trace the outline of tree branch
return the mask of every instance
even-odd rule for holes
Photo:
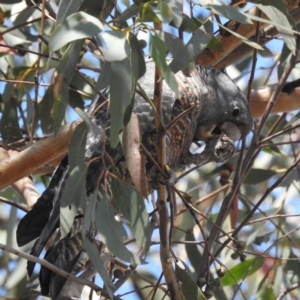
[[[195,59],[195,63],[200,65],[209,66],[209,65],[214,66],[226,57],[238,47],[243,42],[238,37],[230,34],[220,34],[215,36],[220,43],[221,44],[222,52],[213,52],[207,48],[199,54],[197,58]],[[253,21],[253,24],[241,24],[237,23],[236,25],[235,32],[240,35],[246,38],[251,38],[255,34],[256,30],[256,21]],[[287,8],[288,11],[298,7],[298,1],[290,0],[286,0]],[[246,13],[256,16],[259,8],[253,7]],[[264,29],[269,25],[265,23],[261,23],[260,29]],[[266,15],[262,14],[262,18],[267,19],[269,18]]]

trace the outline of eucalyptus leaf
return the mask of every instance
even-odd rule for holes
[[[60,201],[60,226],[61,238],[64,238],[69,232],[73,225],[75,216],[76,216],[80,202],[82,201],[82,197],[85,193],[86,189],[86,177],[88,165],[84,164],[75,167],[71,172],[65,184],[63,192]]]
[[[281,35],[288,48],[289,48],[294,55],[296,54],[297,48],[296,43],[296,39],[293,33],[291,33],[292,27],[289,21],[293,22],[293,20],[287,12],[286,7],[283,6],[284,10],[281,9],[283,8],[278,9],[277,7],[260,5],[258,3],[257,7],[265,13],[270,19],[274,24]],[[282,1],[277,1],[280,2]]]
[[[60,24],[55,28],[51,35],[49,43],[49,47],[51,51],[55,51],[61,48],[69,43],[73,41],[90,37],[99,34],[104,28],[100,20],[82,11],[73,14],[68,17]]]
[[[94,123],[91,120],[87,114],[82,110],[78,108],[75,109],[78,114],[84,121],[88,126],[90,130],[94,132],[94,133],[98,135],[102,135],[103,133],[103,132],[102,128],[98,126]]]
[[[200,4],[205,7],[210,9],[215,13],[219,15],[223,16],[230,20],[234,20],[240,23],[252,24],[251,20],[244,14],[240,12],[235,8],[218,0],[199,0]]]
[[[164,42],[156,35],[150,35],[150,54],[153,59],[160,70],[164,79],[172,91],[174,91],[177,96],[178,93],[178,85],[175,76],[170,67],[166,62],[166,46]]]
[[[83,0],[75,0],[65,1],[61,0],[59,5],[56,20],[56,26],[60,24],[69,16],[77,11],[81,4],[82,4]]]
[[[182,292],[186,300],[206,300],[207,298],[205,297],[200,289],[196,283],[191,277],[187,271],[182,269],[176,263],[175,268],[175,273],[179,280],[181,281],[182,285]]]
[[[96,83],[95,87],[95,91],[99,91],[105,88],[109,85],[110,79],[111,62],[107,61],[106,60],[102,66],[100,75]]]
[[[118,208],[123,214],[125,218],[129,221],[130,227],[133,232],[136,242],[141,249],[144,257],[149,250],[150,244],[150,229],[149,218],[142,195],[140,194],[132,184],[116,179],[112,176],[112,191],[114,200]]]
[[[98,216],[95,221],[96,227],[102,240],[110,251],[113,254],[125,261],[137,264],[141,263],[142,261],[130,251],[126,247],[123,242],[127,236],[126,232],[122,224],[115,220],[115,212],[113,207],[111,203],[102,190],[98,195],[98,203],[94,213]]]
[[[182,13],[183,1],[181,0],[165,0],[164,2],[167,4],[172,11],[173,12],[173,16],[172,21],[175,27],[178,28],[179,28],[182,22],[183,15]]]
[[[189,41],[181,51],[175,56],[173,60],[170,64],[170,67],[174,73],[176,73],[181,70],[187,67],[205,48],[210,41],[211,40],[211,36],[206,33],[202,27],[200,29],[196,31]]]
[[[110,62],[115,61],[121,61],[125,59],[129,55],[130,51],[130,46],[126,36],[126,34],[121,31],[106,31],[96,36],[96,40],[98,43],[102,53],[105,60]]]
[[[133,94],[133,84],[132,71],[130,62],[129,58],[125,58],[124,60],[120,61],[115,61],[111,63],[110,84],[110,107],[111,119],[110,138],[110,142],[112,147],[116,147],[119,142],[119,135],[120,131],[124,126],[123,119],[126,108],[130,105]]]
[[[86,251],[94,267],[100,275],[104,283],[105,288],[111,299],[113,299],[113,293],[114,287],[112,283],[108,274],[107,269],[103,262],[94,238],[96,233],[95,223],[98,218],[102,217],[97,214],[97,218],[95,217],[96,211],[96,206],[97,198],[99,193],[97,189],[90,198],[85,213],[84,217],[84,221],[82,231],[83,244]],[[107,199],[101,199],[100,201],[104,202]]]
[[[53,106],[51,110],[51,115],[54,122],[54,129],[56,133],[60,127],[63,120],[65,116],[66,109],[68,104],[69,96],[69,86],[72,79],[74,75],[79,58],[81,49],[82,49],[83,40],[79,40],[70,44],[63,56],[57,68],[57,74],[55,78],[53,92],[54,101]]]
[[[249,276],[255,273],[262,265],[264,261],[263,257],[258,259],[256,258],[252,258],[240,263],[232,268],[228,270],[224,277],[220,278],[223,286],[233,285],[237,283],[244,278]]]
[[[16,100],[11,99],[4,104],[4,108],[0,122],[0,130],[2,139],[5,144],[7,144],[15,142],[21,139],[22,137],[22,132],[19,123],[18,119],[19,121],[17,110],[17,105],[15,101]]]
[[[76,166],[83,165],[85,162],[85,155],[86,141],[88,129],[87,123],[83,122],[79,124],[78,124],[71,138],[68,154],[68,161],[70,168],[70,170],[73,170]]]
[[[257,169],[253,168],[248,174],[244,181],[245,184],[257,184],[267,180],[273,176],[278,174],[277,172],[273,170],[261,169]]]

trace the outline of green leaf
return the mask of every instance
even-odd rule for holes
[[[77,213],[79,205],[82,199],[82,197],[86,192],[86,177],[88,166],[84,164],[75,167],[71,172],[65,184],[62,195],[60,201],[60,226],[61,238],[66,237],[74,223],[74,219]]]
[[[267,180],[273,176],[278,174],[279,173],[273,170],[261,169],[259,169],[253,168],[249,173],[245,179],[244,182],[246,184],[257,184]]]
[[[96,39],[103,55],[105,60],[110,62],[115,61],[121,61],[127,57],[129,57],[128,56],[130,52],[130,47],[126,34],[121,31],[109,31],[96,35]]]
[[[133,89],[132,70],[129,58],[125,58],[124,60],[120,61],[115,61],[111,63],[110,84],[110,108],[111,120],[110,137],[110,141],[111,147],[116,147],[119,142],[119,135],[120,131],[124,126],[123,119],[126,108],[130,105],[133,94]]]
[[[251,258],[253,259],[250,259],[240,263],[229,270],[221,280],[223,286],[233,285],[244,278],[249,276],[256,272],[262,265],[264,261],[264,259],[260,258],[259,259],[255,258]]]
[[[88,115],[82,110],[78,108],[75,109],[78,114],[84,121],[88,126],[90,130],[94,132],[94,133],[98,135],[102,135],[103,133],[103,132],[102,128],[97,126],[96,124],[92,122]]]
[[[293,183],[295,181],[299,181],[299,177],[300,177],[299,173],[299,169],[298,168],[294,168],[286,177],[281,183],[279,186],[283,187],[287,187]]]
[[[69,16],[77,11],[81,4],[82,4],[83,0],[71,0],[69,1],[61,1],[59,5],[56,20],[56,26],[60,24]]]
[[[4,104],[4,109],[1,117],[0,124],[0,129],[1,135],[3,142],[7,144],[15,142],[21,139],[22,137],[22,133],[19,124],[18,120],[17,107],[16,100],[11,99],[11,100]]]
[[[186,300],[206,300],[206,298],[198,286],[190,276],[187,271],[186,271],[181,268],[176,264],[175,267],[175,273],[178,278],[182,283],[182,292]]]
[[[173,17],[172,22],[176,28],[179,28],[182,22],[183,16],[182,12],[183,2],[182,0],[166,0],[164,1],[172,11],[173,13]]]
[[[257,7],[265,13],[270,19],[273,24],[281,35],[288,48],[289,48],[294,55],[295,55],[297,50],[296,43],[296,39],[294,35],[295,34],[290,31],[292,31],[292,27],[290,23],[291,20],[294,23],[292,19],[288,13],[287,12],[286,4],[282,1],[278,0],[280,1],[275,1],[273,2],[277,2],[277,6],[280,2],[282,4],[277,7],[273,6],[266,6],[258,4]]]
[[[83,123],[78,124],[74,131],[73,135],[72,135],[69,147],[68,156],[68,161],[70,169],[71,170],[77,166],[82,165],[85,163],[85,151],[88,128],[87,124],[85,122],[81,122]]]
[[[166,24],[169,24],[173,17],[173,13],[172,11],[166,3],[162,0],[158,0],[157,3],[157,7],[156,5],[152,5],[151,7],[156,16],[160,19],[160,21]]]
[[[123,214],[125,218],[129,221],[130,227],[136,240],[136,242],[141,249],[144,257],[149,250],[150,244],[150,230],[149,217],[145,205],[143,197],[141,195],[132,184],[116,179],[112,176],[112,191],[114,200],[118,208]]]
[[[77,92],[73,90],[69,89],[69,104],[74,110],[77,107],[83,110],[84,108],[84,102],[82,96]],[[71,82],[70,87],[72,84]]]
[[[126,8],[122,13],[115,18],[115,21],[119,23],[123,22],[131,18],[139,13],[139,6],[135,4],[130,5],[132,6]]]
[[[165,43],[168,51],[172,53],[173,57],[175,57],[179,52],[184,50],[184,44],[182,40],[176,36],[167,32],[161,31],[159,32],[158,32],[160,39],[162,39]]]
[[[57,132],[60,127],[62,122],[64,118],[69,98],[69,86],[72,79],[74,75],[79,58],[81,49],[82,49],[83,40],[80,40],[70,44],[68,48],[64,54],[57,68],[57,75],[55,78],[53,92],[54,101],[53,106],[51,110],[51,115],[54,122],[54,131]]]
[[[50,133],[54,131],[54,123],[53,119],[51,115],[51,111],[53,106],[54,101],[53,96],[53,88],[49,87],[44,94],[42,99],[40,103],[38,104],[39,118],[41,122],[41,127],[44,134]]]
[[[100,217],[102,217],[97,214],[96,207],[97,196],[99,192],[97,188],[93,195],[90,197],[84,217],[84,221],[82,231],[83,244],[88,256],[97,272],[99,273],[104,283],[106,291],[107,291],[111,299],[113,299],[113,291],[114,287],[107,272],[107,268],[103,261],[99,252],[99,249],[95,242],[95,239],[94,239],[96,231],[95,224]],[[101,198],[100,202],[106,202],[106,198],[102,199]],[[98,216],[95,219],[95,213]]]
[[[211,40],[211,36],[206,33],[202,27],[191,37],[189,41],[181,51],[175,56],[173,60],[170,64],[170,67],[174,73],[176,73],[181,70],[188,66],[189,63],[193,62],[196,57],[198,56]]]
[[[265,286],[262,294],[260,298],[262,300],[275,300],[276,298],[274,293],[273,288],[272,286],[267,286],[266,288]]]
[[[222,52],[223,50],[221,44],[218,39],[214,36],[213,35],[210,41],[207,45],[207,46],[211,51]]]
[[[230,20],[234,20],[240,23],[252,24],[251,20],[246,16],[242,13],[237,10],[237,9],[218,0],[199,0],[200,4],[202,6],[212,10],[213,12],[217,14],[225,17]]]
[[[199,266],[199,262],[201,259],[201,255],[199,250],[196,244],[191,244],[187,243],[186,245],[185,243],[185,247],[187,255],[195,271],[196,270],[197,270]],[[192,233],[188,233],[190,234],[186,234],[185,240],[188,241],[195,242],[194,234]]]
[[[136,264],[140,264],[142,261],[137,257],[133,253],[127,249],[123,242],[127,237],[126,232],[122,224],[116,221],[115,216],[115,212],[113,207],[111,203],[107,197],[102,191],[98,191],[99,202],[96,207],[95,212],[97,216],[95,220],[96,227],[101,237],[101,239],[105,244],[111,253],[123,260],[129,262]]]
[[[115,7],[116,6],[116,2],[111,0],[96,0],[98,1],[92,0],[84,0],[82,4],[79,9],[79,11],[83,11],[99,19],[99,13],[101,14],[101,18],[104,20],[108,17],[109,17],[112,11]]]
[[[144,75],[146,71],[146,68],[144,56],[141,47],[140,43],[136,36],[130,32],[129,39],[131,50],[131,59],[132,73],[134,81],[136,81]]]
[[[155,7],[148,4],[151,2],[144,3],[140,2],[139,5],[139,13],[141,22],[160,22],[161,20],[156,14],[157,13],[160,14],[159,10]],[[155,14],[154,10],[156,10],[156,12]]]
[[[178,93],[178,85],[174,74],[170,68],[170,67],[166,62],[166,46],[164,42],[155,34],[156,35],[150,35],[150,54],[157,66],[160,70],[164,79],[169,86],[171,90],[175,92],[176,96]]]
[[[259,50],[263,50],[263,48],[258,44],[250,40],[235,32],[229,29],[221,24],[217,22],[219,26],[230,33],[238,38],[244,43],[252,47],[253,48],[255,48]]]
[[[111,64],[109,61],[105,61],[101,68],[101,72],[99,77],[96,83],[95,87],[95,91],[100,91],[108,86],[110,81],[110,76]]]
[[[51,51],[55,51],[61,48],[66,45],[70,42],[81,39],[84,39],[88,37],[94,36],[101,32],[104,28],[101,22],[96,18],[82,11],[75,13],[67,18],[60,24],[55,28],[51,35],[49,43],[49,47]]]

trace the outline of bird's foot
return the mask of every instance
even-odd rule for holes
[[[229,138],[225,135],[211,139],[206,142],[206,146],[203,152],[196,154],[191,154],[187,155],[184,159],[184,163],[189,164],[194,164],[198,166],[204,165],[210,162],[223,162],[229,158],[234,154],[235,150],[234,142]]]

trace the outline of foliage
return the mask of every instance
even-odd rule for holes
[[[59,133],[63,126],[79,116],[84,120],[75,130],[70,143],[69,153],[71,173],[66,184],[61,205],[61,224],[62,237],[67,235],[73,222],[84,188],[87,165],[82,159],[84,151],[87,128],[95,132],[100,132],[83,110],[100,90],[110,87],[111,136],[109,141],[114,148],[122,138],[120,132],[130,136],[129,126],[124,130],[130,119],[135,91],[145,94],[137,80],[145,73],[144,55],[151,55],[168,85],[176,94],[179,88],[174,75],[179,70],[188,71],[196,62],[221,68],[225,65],[230,76],[247,92],[264,85],[284,83],[300,76],[296,63],[298,51],[298,23],[300,19],[300,10],[298,1],[221,1],[217,0],[197,1],[158,0],[144,1],[43,0],[39,1],[16,0],[12,1],[0,1],[1,34],[0,39],[1,92],[0,105],[1,160],[7,164],[7,158],[36,145],[37,153],[43,137],[52,132]],[[236,154],[225,164],[212,164],[177,175],[183,177],[169,195],[168,217],[165,221],[173,257],[168,257],[166,262],[161,260],[159,247],[165,238],[158,229],[158,217],[156,203],[157,192],[149,196],[149,202],[144,201],[145,190],[113,177],[111,181],[112,195],[101,189],[86,203],[83,230],[89,231],[92,223],[106,247],[105,251],[85,235],[84,242],[87,253],[97,272],[95,283],[103,288],[110,297],[114,294],[117,299],[163,299],[168,299],[170,286],[181,286],[176,299],[205,299],[204,295],[216,299],[280,299],[287,293],[291,299],[299,297],[299,249],[300,245],[299,220],[298,116],[295,112],[281,113],[269,117],[270,109],[262,117],[246,140],[238,143]],[[15,238],[16,226],[34,197],[26,192],[35,188],[41,193],[48,184],[51,173],[62,157],[53,144],[51,160],[46,154],[43,164],[34,166],[33,182],[24,188],[24,181],[2,190],[0,200],[0,248],[10,247],[17,249]],[[5,251],[0,251],[0,296],[14,298],[35,293],[31,289],[37,287],[36,272],[28,284],[26,276],[25,259]],[[166,286],[164,272],[173,272],[177,279]],[[0,177],[8,177],[10,172],[5,173],[0,160]],[[276,100],[280,90],[273,89],[271,100]],[[31,245],[27,245],[18,250],[29,253]],[[89,289],[83,291],[82,298],[89,298]],[[21,160],[21,166],[31,164],[31,160]],[[97,193],[101,193],[102,201],[97,205]],[[138,147],[134,146],[127,151],[136,151]],[[150,102],[152,95],[144,95]],[[116,219],[115,205],[119,210]],[[295,80],[294,91],[298,88]]]

